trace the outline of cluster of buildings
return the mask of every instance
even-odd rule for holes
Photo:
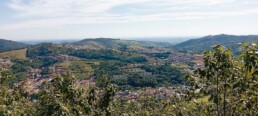
[[[96,86],[96,82],[92,80],[88,79],[90,80],[82,80],[78,82],[78,83],[84,87],[95,87]]]
[[[137,47],[130,47],[129,51],[131,51],[139,53],[151,53],[149,54],[154,53],[164,53],[169,52],[169,50],[161,49],[155,49],[142,47],[135,46]]]
[[[28,73],[27,77],[32,78],[45,78],[49,77],[53,75],[60,74],[64,73],[66,69],[64,67],[60,66],[51,66],[51,67],[39,69],[33,69],[32,67]],[[47,74],[42,74],[43,69],[44,70],[48,70],[50,72]]]
[[[82,46],[76,45],[66,45],[66,47],[71,48],[77,50],[86,50],[86,49],[90,50],[94,50],[101,49],[92,45],[87,45],[89,46],[85,45],[80,45]]]
[[[66,69],[64,68],[66,67],[55,65],[54,66],[46,67],[44,67],[40,69],[32,69],[34,68],[30,69],[30,70],[28,74],[28,77],[33,78],[48,77],[54,74],[60,74],[64,73]],[[79,60],[79,58],[71,56],[64,54],[60,54],[58,55],[52,56],[48,56],[42,57],[41,55],[41,58],[47,58],[45,57],[56,59],[59,61],[64,61],[64,62],[76,60]],[[42,74],[42,71],[47,69],[49,72],[49,74]]]
[[[0,57],[0,67],[3,68],[7,68],[11,67],[13,63],[8,59],[1,59]]]
[[[43,76],[41,74],[42,70],[43,69],[34,69],[32,67],[28,73],[27,77],[30,78],[39,78]]]
[[[69,61],[78,60],[79,58],[72,56],[70,56],[66,54],[58,54],[60,55],[55,55],[54,58],[59,60],[62,61]]]
[[[117,92],[117,93],[116,97],[121,99],[130,100],[135,100],[141,97],[142,96],[153,96],[159,99],[171,98],[175,97],[175,96],[179,98],[185,95],[182,92],[182,91],[187,89],[187,86],[185,86],[181,85],[183,86],[170,87],[166,87],[150,88],[143,89],[131,91],[128,90],[122,91]]]
[[[20,85],[21,84],[26,86],[26,91],[30,94],[34,94],[39,92],[41,88],[41,86],[43,83],[51,80],[51,78],[27,78],[26,81],[25,81],[22,83],[17,83],[16,86]],[[84,87],[95,87],[96,83],[95,85],[95,81],[91,80],[83,80],[76,82]]]
[[[189,53],[179,52],[174,51],[171,55],[170,53],[170,55],[166,60],[176,63],[185,63],[193,60],[195,57],[194,55]]]

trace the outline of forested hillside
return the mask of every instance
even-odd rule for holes
[[[97,49],[123,49],[128,47],[131,46],[135,45],[147,47],[166,47],[171,45],[171,44],[163,42],[159,42],[143,41],[127,40],[116,39],[108,38],[93,38],[89,39],[85,39],[77,42],[71,43],[71,45],[83,46],[88,48]]]
[[[29,45],[22,43],[9,40],[0,39],[0,52],[14,50],[25,48],[29,46]]]
[[[258,42],[258,37],[257,35],[241,36],[230,35],[220,34],[222,35],[206,36],[202,38],[197,39],[193,39],[180,43],[176,45],[172,46],[172,49],[187,51],[195,52],[197,53],[201,53],[205,50],[211,50],[212,48],[212,46],[217,45],[219,44],[231,49],[234,53],[238,52],[238,48],[239,48],[241,43],[244,42]]]

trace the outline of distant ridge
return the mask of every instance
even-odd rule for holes
[[[186,51],[190,51],[200,53],[204,51],[204,50],[208,50],[212,49],[212,46],[219,44],[231,49],[235,52],[239,49],[237,48],[241,45],[238,43],[247,42],[258,42],[258,35],[248,35],[244,36],[230,35],[222,34],[220,35],[211,35],[196,39],[192,39],[172,46],[173,49]]]
[[[109,49],[114,49],[118,48],[127,47],[132,45],[136,45],[148,47],[150,46],[155,47],[164,47],[171,46],[171,44],[163,42],[159,42],[143,41],[129,40],[125,40],[110,38],[89,38],[77,42],[71,43],[71,45],[86,46],[92,48]]]
[[[28,47],[30,45],[22,43],[14,41],[2,39],[0,39],[0,52],[2,52],[7,51],[20,49]]]

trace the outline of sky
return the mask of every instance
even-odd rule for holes
[[[221,34],[248,35],[258,35],[258,0],[0,0],[0,38],[15,40],[30,40],[47,39],[45,40],[60,39],[87,38],[106,37],[119,38],[142,37],[180,37],[201,36]]]

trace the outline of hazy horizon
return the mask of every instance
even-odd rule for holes
[[[180,36],[182,37],[125,37],[119,38],[113,37],[109,39],[114,39],[129,40],[144,41],[161,42],[169,42],[171,44],[176,44],[181,42],[186,41],[190,39],[197,39],[200,37],[198,36],[188,36],[190,37],[186,36],[187,37]],[[90,39],[107,38],[105,37],[98,37],[94,38],[90,37],[91,38],[66,38],[60,39],[62,38],[56,39],[31,39],[15,40],[3,38],[0,38],[1,39],[10,40],[24,43],[31,44],[36,44],[44,42],[57,43],[66,43],[80,41],[86,39]]]
[[[258,0],[171,0],[96,0],[92,1],[88,0],[7,0],[0,0],[0,13],[1,17],[0,22],[0,38],[19,41],[28,40],[34,40],[36,41],[41,39],[52,40],[53,38],[56,40],[61,40],[67,38],[96,38],[100,37],[115,38],[129,38],[152,37],[190,37],[188,36],[200,37],[208,35],[215,35],[224,33],[234,35],[258,35],[257,26],[258,28]]]
[[[171,44],[176,44],[192,39],[197,39],[202,38],[208,36],[217,36],[215,35],[206,35],[204,36],[165,36],[161,36],[143,37],[96,37],[78,38],[50,38],[46,39],[42,38],[28,39],[24,39],[20,40],[4,38],[0,38],[1,39],[9,40],[14,41],[20,42],[28,44],[35,44],[47,42],[52,43],[58,43],[56,44],[65,43],[69,43],[79,41],[86,39],[91,39],[108,38],[113,39],[130,40],[143,41],[160,42],[169,42]],[[258,35],[250,34],[246,34],[248,35],[232,35],[235,36],[249,36],[251,35],[258,36]],[[227,34],[221,33],[223,34],[216,34],[219,35],[229,35],[231,34]]]

